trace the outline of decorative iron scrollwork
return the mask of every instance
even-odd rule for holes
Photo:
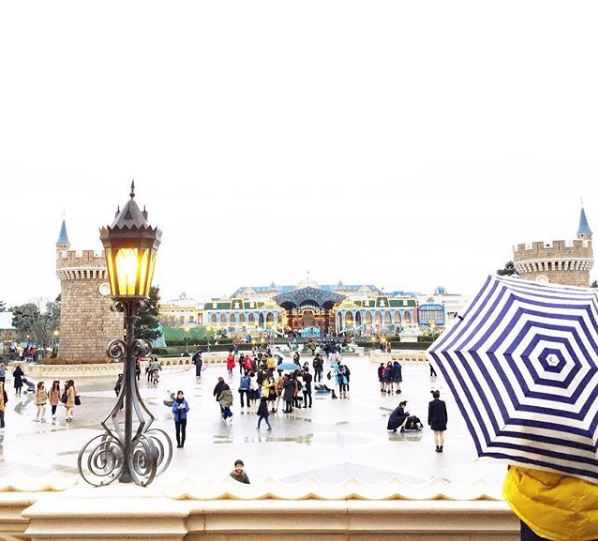
[[[104,486],[118,479],[127,482],[134,482],[141,486],[146,486],[171,463],[173,448],[171,439],[164,431],[150,427],[155,419],[141,398],[135,375],[135,364],[138,357],[147,358],[152,352],[150,344],[144,340],[134,338],[133,326],[139,300],[134,303],[115,302],[114,309],[125,313],[126,341],[119,339],[110,342],[107,349],[108,356],[115,361],[123,361],[123,382],[114,407],[102,423],[105,432],[91,439],[81,451],[78,460],[79,471],[85,481],[94,486]]]

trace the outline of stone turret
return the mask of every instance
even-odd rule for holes
[[[59,359],[75,361],[104,361],[106,357],[106,346],[112,339],[122,337],[123,333],[123,314],[110,311],[112,303],[105,260],[103,252],[96,252],[92,250],[77,251],[71,250],[64,219],[56,246],[56,271],[61,284],[61,307],[60,338],[58,355]]]
[[[544,282],[588,287],[590,279],[589,274],[594,264],[592,241],[592,233],[585,212],[582,206],[576,240],[568,241],[561,240],[551,241],[541,241],[516,245],[513,250],[513,260],[517,271],[522,279]]]

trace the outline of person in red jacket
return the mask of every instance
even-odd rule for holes
[[[232,378],[234,369],[236,364],[235,358],[232,352],[230,352],[227,358],[227,363],[226,361],[229,378]]]

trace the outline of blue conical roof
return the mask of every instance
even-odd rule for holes
[[[56,247],[63,246],[70,246],[70,242],[68,237],[65,220],[63,219],[58,239],[56,243]]]
[[[592,232],[589,226],[585,211],[583,207],[581,209],[579,225],[577,233],[578,236],[585,235],[592,235]]]

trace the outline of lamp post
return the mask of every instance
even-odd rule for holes
[[[114,303],[112,309],[124,313],[125,338],[112,340],[108,345],[107,354],[111,359],[123,361],[123,384],[113,409],[102,423],[105,432],[89,441],[79,454],[78,463],[79,470],[84,480],[95,486],[107,485],[117,479],[124,483],[134,482],[142,487],[150,484],[154,478],[167,468],[172,457],[172,443],[168,435],[161,430],[151,428],[154,418],[141,399],[135,375],[135,360],[137,356],[147,357],[152,351],[148,343],[134,337],[134,324],[138,313],[149,309],[149,295],[156,259],[156,254],[161,238],[161,231],[147,222],[147,210],[141,211],[135,201],[134,183],[131,183],[130,199],[122,210],[118,209],[112,225],[101,228],[100,237],[104,247],[111,292]]]

